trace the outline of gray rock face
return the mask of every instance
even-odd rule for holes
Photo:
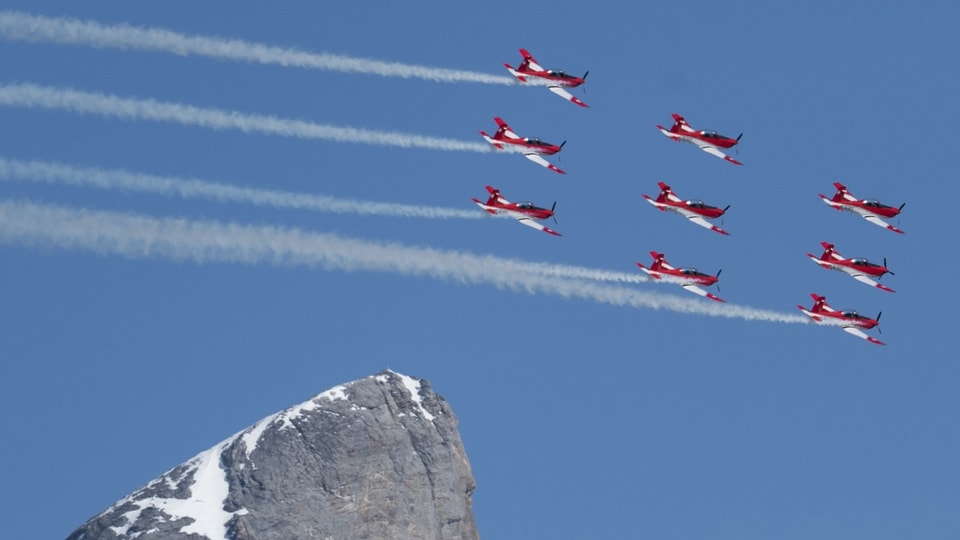
[[[387,371],[329,390],[300,405],[267,418],[170,471],[120,501],[73,532],[68,540],[119,539],[265,540],[318,539],[479,539],[471,508],[475,484],[457,428],[457,420],[446,400],[432,392],[428,382]]]

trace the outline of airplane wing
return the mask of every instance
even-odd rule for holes
[[[872,286],[888,292],[895,292],[894,290],[872,279],[863,273],[858,272],[849,274],[855,279],[861,282]]]
[[[720,158],[737,165],[743,165],[742,163],[732,158],[721,151],[717,147],[710,145],[708,145],[698,141],[696,141],[697,146],[704,151],[713,155]]]
[[[707,221],[704,217],[700,215],[680,207],[671,207],[670,209],[675,211],[688,219],[692,222],[700,226],[714,231],[724,235],[729,235],[729,233]],[[663,203],[659,203],[644,194],[644,198],[649,202],[661,210],[665,210]]]
[[[905,234],[905,232],[887,223],[875,215],[871,214],[867,214],[862,216],[870,222],[874,224],[888,229],[900,234]]]
[[[877,339],[870,336],[864,332],[859,328],[855,326],[845,326],[841,328],[846,332],[852,335],[859,337],[868,341],[875,344],[882,345],[886,344]]]
[[[551,229],[528,217],[523,217],[519,218],[516,218],[518,222],[525,225],[542,231],[555,236],[561,236],[561,234]]]
[[[563,87],[561,86],[552,85],[548,87],[548,90],[559,96],[576,104],[582,107],[589,107],[585,102],[574,96]]]
[[[561,174],[566,174],[565,172],[549,162],[537,153],[524,153],[523,155],[528,159],[542,166]]]
[[[680,213],[684,215],[692,222],[703,227],[714,231],[724,235],[729,235],[729,233],[707,221],[704,217],[696,214],[685,212]]]
[[[687,290],[694,293],[719,302],[725,302],[724,300],[693,284],[683,284],[682,287]]]

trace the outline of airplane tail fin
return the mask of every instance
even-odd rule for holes
[[[487,185],[486,189],[490,194],[487,201],[487,206],[491,206],[495,203],[499,201],[500,197],[500,190],[491,186]]]
[[[654,251],[650,251],[650,254],[654,260],[651,266],[651,270],[659,270],[663,265],[665,261],[664,254]]]
[[[687,124],[684,118],[680,114],[673,113],[672,116],[674,120],[674,123],[670,130],[670,131],[675,133],[681,131],[683,126]]]
[[[838,182],[834,182],[834,185],[837,191],[833,197],[832,200],[836,202],[844,201],[848,197],[852,199],[847,191],[846,186]]]
[[[811,296],[814,300],[814,304],[810,312],[819,313],[825,311],[824,307],[826,306],[826,297],[811,293]]]
[[[532,55],[525,49],[521,48],[519,51],[523,58],[520,64],[517,69],[519,71],[529,68],[531,62],[536,62]]]

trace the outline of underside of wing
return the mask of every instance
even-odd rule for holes
[[[574,96],[564,88],[562,86],[552,85],[548,87],[548,90],[559,96],[576,104],[582,107],[589,107],[588,105],[578,98]]]
[[[841,328],[846,332],[850,334],[861,338],[873,343],[881,345],[885,345],[886,344],[877,339],[870,336],[864,332],[859,328],[855,326],[845,326]]]
[[[881,227],[885,228],[901,234],[905,233],[903,231],[887,223],[875,215],[871,214],[867,214],[863,216],[863,217],[870,222]]]
[[[851,276],[855,279],[861,282],[888,292],[895,292],[894,290],[872,279],[866,275],[862,273],[852,273]]]
[[[531,218],[527,217],[523,217],[519,218],[516,218],[518,222],[525,225],[545,232],[552,235],[557,236],[561,236],[560,233],[548,228]]]
[[[701,142],[697,144],[702,150],[715,156],[737,165],[742,165],[742,163],[734,159],[721,151],[716,147],[711,145],[705,144]]]
[[[687,290],[701,296],[720,302],[724,302],[724,300],[693,284],[683,284],[682,287]]]
[[[534,153],[525,153],[524,156],[531,161],[556,172],[561,174],[565,174],[565,172],[549,162],[542,157],[538,154]]]
[[[689,220],[694,223],[700,226],[725,235],[729,235],[729,233],[707,221],[705,218],[699,215],[690,213],[684,213]]]

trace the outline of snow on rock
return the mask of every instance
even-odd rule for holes
[[[386,370],[377,375],[332,388],[300,404],[263,419],[154,480],[77,529],[68,540],[176,538],[186,537],[219,540],[246,538],[269,539],[312,537],[319,531],[328,531],[318,537],[406,538],[411,537],[473,539],[478,537],[470,508],[474,482],[457,430],[457,420],[443,398],[434,394],[427,381]]]

